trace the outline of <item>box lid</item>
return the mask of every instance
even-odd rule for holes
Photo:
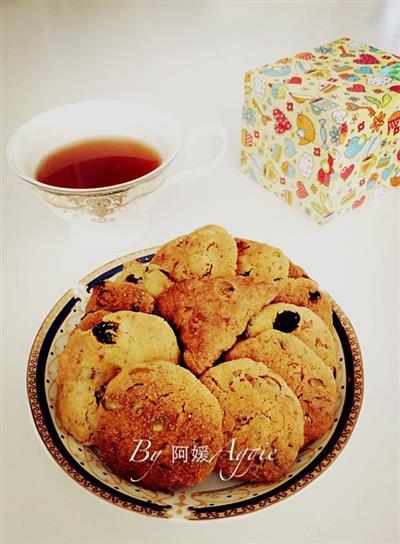
[[[293,56],[283,58],[272,64],[262,66],[252,71],[263,77],[269,86],[277,88],[281,85],[288,87],[291,97],[298,102],[307,101],[318,110],[327,110],[336,108],[334,100],[335,95],[339,96],[342,90],[347,90],[346,94],[351,93],[349,100],[357,101],[357,96],[364,95],[363,98],[372,105],[382,107],[382,100],[385,94],[394,93],[400,93],[400,56],[392,54],[371,46],[363,44],[350,38],[342,38],[308,51],[299,53]],[[391,100],[390,95],[384,100]]]

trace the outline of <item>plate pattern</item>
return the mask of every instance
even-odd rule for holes
[[[27,373],[27,390],[32,413],[38,432],[51,455],[64,471],[86,489],[109,502],[138,513],[164,518],[178,517],[190,520],[202,520],[224,518],[253,512],[289,497],[307,485],[332,464],[346,444],[354,428],[361,408],[363,392],[363,374],[361,352],[355,333],[348,319],[332,299],[334,323],[338,348],[337,400],[333,427],[326,435],[301,452],[291,470],[281,482],[268,485],[234,481],[223,482],[214,474],[199,486],[173,492],[151,491],[121,479],[110,471],[102,462],[94,448],[83,446],[61,428],[55,414],[56,379],[58,360],[70,333],[83,315],[86,301],[93,285],[118,273],[123,263],[134,258],[144,262],[150,261],[156,248],[152,248],[125,256],[103,266],[87,276],[73,289],[67,292],[58,302],[45,319],[35,339],[29,358]]]

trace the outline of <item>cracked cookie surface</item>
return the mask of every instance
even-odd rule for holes
[[[237,266],[237,274],[242,276],[253,277],[258,280],[268,280],[287,277],[289,270],[289,260],[280,249],[266,244],[244,239],[236,239],[238,251]]]
[[[187,370],[167,362],[160,361],[147,365],[132,365],[123,369],[118,376],[111,381],[101,402],[95,441],[105,461],[115,473],[127,479],[139,480],[139,484],[152,489],[171,489],[198,484],[211,473],[216,463],[217,454],[222,445],[222,412],[217,400],[204,385]],[[151,459],[140,463],[145,453],[138,454],[131,458],[140,439],[149,440],[151,452],[161,452],[154,463]],[[173,446],[179,446],[185,454],[182,458],[174,458]],[[214,459],[210,462],[193,455],[194,450],[198,452],[207,450],[207,459]]]
[[[235,240],[224,228],[213,225],[208,225],[194,231],[188,235],[182,236],[162,246],[156,253],[152,261],[153,264],[158,266],[162,270],[167,272],[173,281],[178,281],[196,278],[231,276],[235,275],[237,252]]]
[[[238,336],[243,333],[251,317],[257,314],[277,294],[277,289],[273,282],[257,282],[250,278],[234,277],[236,278],[213,278],[198,280],[191,280],[176,283],[159,297],[157,301],[157,309],[160,314],[171,323],[177,333],[184,352],[183,356],[185,365],[195,374],[199,375],[212,365],[221,355],[235,343]]]
[[[243,358],[248,358],[264,364],[273,371],[280,375],[298,398],[302,407],[304,418],[304,440],[306,445],[321,437],[332,426],[336,395],[336,384],[331,371],[327,366],[309,347],[296,337],[274,330],[267,330],[254,337],[240,341],[228,352],[225,359],[229,361]]]
[[[298,399],[280,376],[269,369],[263,364],[245,358],[219,364],[203,374],[201,380],[217,398],[223,411],[224,450],[218,460],[217,467],[226,478],[235,473],[235,477],[258,482],[274,482],[283,477],[295,460],[299,450],[303,444],[303,413]],[[237,458],[247,450],[264,451],[265,456],[261,459],[256,455],[252,460],[244,457],[239,465]],[[228,450],[227,444],[234,440],[233,456]]]

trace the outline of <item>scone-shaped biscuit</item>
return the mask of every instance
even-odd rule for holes
[[[246,336],[251,337],[255,336],[266,330],[274,329],[288,334],[292,334],[296,336],[311,348],[327,365],[333,369],[336,367],[336,361],[337,347],[334,339],[326,323],[317,315],[308,308],[285,303],[275,303],[267,306],[257,315],[251,320],[246,331]]]
[[[236,239],[238,251],[237,270],[238,275],[253,277],[258,280],[267,280],[288,277],[289,267],[289,260],[280,249],[268,245],[263,243],[242,239]]]
[[[296,337],[274,330],[269,330],[261,333],[255,337],[240,341],[226,354],[226,360],[234,360],[242,358],[248,358],[263,363],[269,368],[281,376],[299,399],[302,407],[304,418],[304,442],[308,444],[319,438],[332,426],[336,394],[336,386],[331,370],[309,347]]]
[[[238,336],[243,333],[251,317],[259,313],[261,309],[273,299],[277,292],[275,282],[256,282],[250,278],[234,277],[236,278],[211,278],[199,280],[191,280],[176,283],[159,297],[157,301],[157,308],[160,314],[172,324],[177,332],[181,343],[184,349],[184,363],[194,374],[199,375],[212,365],[221,355],[235,343]]]
[[[161,270],[158,266],[152,263],[144,265],[136,260],[132,260],[123,265],[123,269],[114,280],[117,283],[126,282],[134,284],[148,292],[152,297],[156,298],[165,290],[172,285],[172,281],[168,277],[166,273]]]
[[[60,358],[57,380],[57,397],[56,402],[57,414],[64,428],[83,444],[92,444],[94,429],[96,424],[98,403],[104,391],[104,386],[129,362],[147,363],[162,358],[177,364],[181,358],[175,335],[170,326],[160,317],[154,315],[122,311],[104,315],[101,321],[91,329],[84,331],[78,328],[73,331]]]
[[[86,313],[94,312],[98,310],[106,310],[109,312],[114,312],[122,310],[130,310],[136,312],[151,313],[154,309],[154,299],[150,294],[133,284],[128,282],[116,283],[108,281],[103,283],[95,285],[86,306]]]
[[[217,365],[202,375],[201,380],[217,398],[223,411],[224,448],[218,460],[217,467],[226,479],[232,475],[239,478],[259,482],[274,482],[283,477],[295,460],[299,450],[303,444],[303,415],[299,401],[283,379],[264,365],[248,359],[241,359]],[[237,456],[258,448],[258,452],[264,451],[263,458],[257,455],[251,460],[245,456],[239,465]],[[229,452],[233,441],[233,457]]]
[[[218,452],[222,445],[222,412],[217,400],[204,385],[187,370],[167,362],[155,362],[150,365],[134,365],[127,367],[115,378],[109,384],[101,403],[95,441],[106,464],[117,474],[128,480],[132,479],[144,486],[153,489],[170,489],[194,485],[200,482],[210,474],[215,466]],[[155,461],[149,460],[140,463],[144,456],[143,448],[150,445],[151,452],[161,452]],[[178,455],[176,447],[180,449],[182,457]],[[136,447],[140,449],[134,454]]]
[[[289,303],[299,306],[303,306],[307,307],[320,317],[328,326],[331,331],[333,331],[332,312],[332,307],[329,299],[325,293],[319,289],[318,285],[313,280],[305,278],[300,278],[296,279],[290,278],[285,278],[276,282],[279,289],[279,291],[273,302],[278,303],[278,302]]]
[[[305,278],[309,278],[308,274],[304,271],[305,270],[291,261],[289,261],[289,274],[288,274],[290,278],[295,278],[295,279],[304,277]]]
[[[231,276],[235,275],[237,252],[235,240],[224,228],[213,225],[208,225],[194,231],[188,235],[180,237],[162,246],[156,253],[152,261],[153,264],[157,265],[163,270],[167,272],[173,281],[178,281],[196,278]]]

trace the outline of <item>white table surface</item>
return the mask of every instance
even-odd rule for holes
[[[282,248],[294,261],[301,263],[342,306],[354,325],[362,347],[366,381],[365,396],[360,419],[348,445],[332,466],[308,487],[285,501],[253,514],[225,520],[181,524],[137,515],[108,504],[84,490],[60,470],[41,445],[32,422],[25,391],[25,375],[28,352],[36,332],[46,314],[61,295],[87,273],[119,253],[77,250],[68,239],[67,225],[43,205],[30,189],[18,180],[3,160],[4,241],[5,272],[3,293],[5,340],[2,363],[4,536],[5,543],[202,542],[398,542],[399,428],[399,191],[394,190],[356,212],[343,216],[322,228],[241,176],[238,165],[243,71],[345,35],[399,53],[400,4],[396,2],[160,2],[11,1],[3,3],[3,143],[21,123],[40,112],[64,103],[93,98],[114,98],[140,100],[174,113],[185,129],[200,121],[220,121],[226,125],[231,141],[228,153],[218,170],[195,183],[173,186],[153,209],[154,222],[141,241],[132,245],[132,250],[152,246],[206,223],[219,223],[236,235],[269,242]]]

